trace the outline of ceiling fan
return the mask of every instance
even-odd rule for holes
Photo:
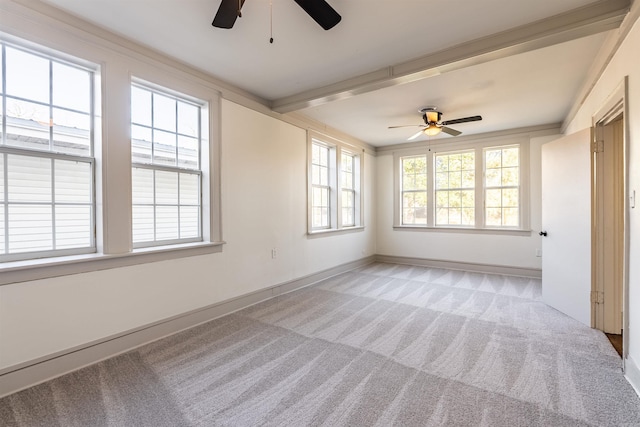
[[[441,132],[454,136],[460,135],[463,132],[447,127],[449,125],[483,120],[480,115],[444,121],[442,121],[442,113],[434,106],[429,106],[419,110],[425,123],[426,124],[414,125],[394,126],[390,126],[389,129],[405,127],[418,126],[423,128],[418,132],[406,140],[412,140],[418,138],[421,134],[425,134],[429,136],[433,136],[437,135]]]
[[[299,6],[325,30],[329,30],[341,21],[341,16],[324,0],[294,0]],[[241,9],[246,0],[222,0],[217,12],[212,23],[214,27],[229,29],[232,28],[237,18],[242,16]]]

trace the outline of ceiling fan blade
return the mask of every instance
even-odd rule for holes
[[[416,126],[425,128],[425,125],[400,125],[398,126],[389,126],[388,129],[402,128],[407,127],[416,127]]]
[[[423,134],[423,130],[420,131],[408,138],[407,137],[407,141],[411,141],[417,138],[422,134]]]
[[[324,0],[294,0],[298,5],[325,30],[329,30],[341,21],[341,16]]]
[[[452,136],[457,136],[461,134],[462,132],[456,130],[445,126],[443,126],[442,128],[441,126],[441,131],[448,134]]]
[[[478,116],[474,116],[456,119],[444,121],[443,120],[442,125],[449,125],[463,123],[477,121],[483,120],[481,116],[477,115]]]
[[[214,27],[229,29],[232,28],[236,20],[243,5],[245,0],[222,0],[222,1],[212,23]]]

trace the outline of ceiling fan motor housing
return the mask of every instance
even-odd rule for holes
[[[423,115],[423,119],[426,125],[439,125],[442,117],[442,113],[437,110],[437,107],[425,107],[419,110]]]

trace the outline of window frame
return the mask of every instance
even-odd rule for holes
[[[355,227],[357,223],[356,218],[356,164],[358,160],[354,154],[343,150],[340,157],[340,182],[339,184],[340,192],[339,196],[341,201],[341,219],[340,223],[342,227]],[[345,209],[351,209],[350,219],[352,219],[349,223],[345,223]],[[349,186],[345,185],[343,177],[347,174],[351,176]],[[345,158],[349,158],[350,162],[351,170],[345,170]],[[345,192],[348,196],[350,206],[345,206],[344,200]]]
[[[478,213],[476,207],[478,174],[477,163],[477,150],[473,149],[461,149],[463,150],[445,151],[433,154],[433,193],[434,215],[433,223],[434,227],[446,227],[467,228],[471,227],[476,228],[478,224],[477,219]],[[466,187],[462,186],[462,178],[460,187],[455,187],[447,186],[447,188],[439,189],[437,185],[438,180],[437,176],[438,172],[436,165],[438,156],[452,156],[468,154],[472,153],[474,157],[473,162],[474,183],[473,187]],[[438,224],[438,191],[443,191],[449,193],[454,192],[473,191],[474,196],[473,211],[474,225],[466,224],[452,224],[450,220],[445,224]],[[451,171],[447,169],[447,182],[449,182]],[[445,209],[449,210],[453,209],[449,203]],[[471,207],[462,207],[460,209],[467,209]],[[461,169],[461,176],[465,170]],[[448,218],[451,213],[448,213]],[[461,212],[461,218],[463,216]]]
[[[176,165],[170,165],[159,163],[153,163],[155,143],[152,137],[151,144],[151,160],[146,163],[133,161],[133,134],[131,138],[131,158],[132,180],[131,190],[133,191],[133,169],[153,170],[154,184],[152,204],[137,204],[141,206],[152,206],[154,213],[154,240],[135,241],[133,229],[134,225],[133,216],[134,204],[132,199],[131,211],[132,219],[132,226],[131,241],[134,249],[158,246],[167,246],[179,244],[203,242],[203,186],[204,176],[202,168],[203,124],[207,122],[203,115],[203,110],[206,110],[206,102],[171,89],[147,82],[132,76],[130,88],[132,92],[134,87],[151,92],[151,124],[147,126],[139,123],[134,123],[131,116],[131,126],[141,126],[149,129],[152,133],[156,130],[167,133],[167,131],[154,126],[153,101],[155,95],[171,98],[176,102],[176,131],[171,133],[176,139],[175,155]],[[180,174],[198,175],[198,195],[199,199],[198,210],[198,237],[193,237],[157,240],[157,207],[164,205],[156,202],[155,177],[158,171],[178,174],[178,188]],[[198,128],[197,135],[198,145],[197,168],[179,167],[179,147],[177,139],[180,135],[178,128],[178,102],[182,102],[198,108]],[[180,207],[183,206],[178,198],[176,206],[178,210],[178,218],[180,217]],[[178,219],[178,235],[180,232],[180,223]]]
[[[311,236],[339,232],[345,232],[364,229],[364,199],[363,190],[364,178],[363,174],[364,166],[364,149],[355,146],[329,136],[310,131],[307,134],[307,208],[308,218],[307,235]],[[329,227],[313,227],[313,191],[314,187],[312,175],[313,169],[312,153],[314,144],[328,148],[329,162],[328,174],[329,172],[328,182],[330,191],[329,200]],[[342,158],[343,154],[350,156],[353,160],[353,181],[354,205],[353,209],[354,225],[343,225],[342,178]]]
[[[332,210],[336,203],[332,203],[334,197],[335,185],[332,185],[332,171],[336,167],[335,162],[332,162],[334,148],[318,141],[314,140],[311,146],[312,153],[311,156],[310,177],[311,193],[310,197],[311,219],[311,224],[310,226],[313,231],[317,231],[331,229],[333,223],[336,219],[336,215],[332,215]],[[313,158],[313,151],[316,146],[321,150],[326,150],[326,166],[321,163],[314,163]],[[314,226],[314,217],[316,209],[326,209],[327,223]],[[326,205],[321,202],[317,205],[316,198],[316,190],[322,192],[326,192]],[[320,183],[315,183],[314,172],[317,168],[319,173],[326,172],[326,184],[322,184],[323,178],[319,175]]]
[[[425,227],[429,222],[429,208],[428,208],[430,199],[429,194],[429,185],[431,180],[428,179],[429,172],[428,163],[428,156],[425,154],[414,154],[410,155],[404,156],[399,159],[399,166],[400,170],[399,175],[399,189],[400,193],[399,198],[399,207],[400,211],[399,215],[400,221],[403,225],[412,226],[422,226],[422,224],[415,222],[405,224],[405,206],[404,202],[405,198],[405,193],[410,193],[414,195],[417,193],[424,194],[426,202],[425,208]],[[424,158],[425,166],[425,174],[426,176],[424,189],[405,189],[404,170],[404,163],[405,159],[415,159],[418,158]],[[415,206],[414,209],[414,217],[415,215]]]
[[[523,220],[522,215],[522,149],[516,144],[512,145],[507,145],[484,147],[482,151],[483,161],[483,198],[485,201],[483,208],[484,222],[484,228],[511,229],[520,229]],[[519,211],[518,216],[518,226],[500,225],[487,225],[487,216],[486,195],[488,190],[499,190],[512,189],[517,189],[519,202],[518,207]],[[488,151],[511,149],[511,148],[519,148],[518,159],[518,185],[516,186],[511,185],[489,186],[487,182],[487,168],[486,155]],[[502,172],[505,167],[501,165],[500,169],[502,177]],[[500,209],[505,209],[505,205],[501,204]]]
[[[104,44],[105,49],[96,49],[90,41],[65,36],[47,43],[2,32],[0,36],[2,42],[46,56],[53,56],[57,61],[91,69],[94,73],[93,86],[94,187],[93,192],[95,203],[94,231],[96,249],[92,252],[0,262],[0,285],[129,266],[221,252],[225,243],[222,236],[221,181],[221,129],[222,95],[208,80],[200,78],[181,68],[166,68],[166,63],[152,58],[142,59],[136,51],[127,49],[118,52],[118,60],[114,60],[112,47]],[[203,175],[202,186],[202,241],[140,248],[133,248],[131,232],[131,191],[120,191],[131,186],[130,117],[130,87],[133,76],[144,83],[172,90],[206,102],[206,108],[202,109],[202,137],[201,158]],[[64,46],[63,50],[54,46]]]
[[[407,148],[393,151],[394,188],[394,198],[393,229],[400,230],[492,234],[523,235],[530,235],[530,212],[531,206],[529,198],[529,166],[530,146],[529,139],[524,137],[509,137],[505,138],[469,140],[459,142],[451,141],[432,143],[428,146]],[[436,210],[435,159],[436,155],[445,155],[468,152],[474,151],[475,161],[475,185],[474,189],[475,207],[475,225],[436,225]],[[520,176],[519,207],[520,227],[507,227],[485,226],[485,172],[484,162],[485,150],[494,148],[505,148],[519,146],[519,170]],[[417,156],[427,156],[427,224],[403,224],[402,207],[402,159]]]
[[[2,67],[0,85],[1,100],[0,109],[0,162],[2,162],[3,186],[1,190],[4,194],[2,205],[4,242],[0,259],[0,265],[15,262],[39,262],[43,259],[60,259],[64,257],[97,253],[97,233],[96,226],[98,213],[96,207],[96,147],[97,97],[96,87],[99,83],[99,65],[21,40],[14,40],[3,38],[0,41],[0,66]],[[32,148],[6,144],[7,128],[7,97],[20,101],[39,105],[47,109],[51,121],[55,110],[88,115],[88,151],[86,155],[56,151],[55,128],[52,121],[48,127],[48,147],[44,149]],[[45,205],[51,207],[51,249],[13,252],[9,252],[9,207],[13,205]],[[11,202],[8,197],[8,156],[22,156],[37,159],[44,159],[51,162],[50,200],[46,202]],[[6,47],[48,61],[48,102],[41,101],[7,94]],[[81,203],[57,202],[55,195],[56,190],[55,165],[57,160],[82,163],[89,165],[89,200]],[[88,112],[54,103],[54,75],[55,63],[88,73]],[[88,245],[61,249],[56,248],[57,227],[62,226],[56,222],[56,207],[70,205],[89,207],[88,224]]]

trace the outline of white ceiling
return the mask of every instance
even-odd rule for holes
[[[270,44],[269,0],[246,0],[242,16],[230,31],[210,26],[221,0],[43,0],[53,5],[114,32],[160,51],[260,97],[269,103],[286,105],[281,111],[294,110],[376,146],[403,143],[417,128],[389,130],[387,126],[422,123],[418,108],[436,104],[444,114],[444,120],[480,114],[484,121],[451,126],[468,134],[560,122],[564,120],[605,37],[610,21],[569,36],[556,27],[552,35],[528,33],[525,41],[539,43],[532,47],[517,39],[512,45],[520,48],[510,50],[491,43],[491,56],[481,50],[478,40],[565,12],[577,15],[581,7],[602,4],[613,0],[447,0],[326,0],[342,15],[342,21],[330,31],[323,31],[293,0],[272,0],[274,44]],[[418,76],[413,72],[405,74],[410,82],[395,78],[383,78],[373,85],[363,75],[434,54],[440,54],[465,43],[477,49],[476,54],[465,57],[482,57],[481,61],[456,62],[456,67],[438,70],[433,77]],[[336,90],[337,84],[348,79],[355,79],[344,84],[345,90]],[[293,98],[305,100],[304,106],[287,102]]]

